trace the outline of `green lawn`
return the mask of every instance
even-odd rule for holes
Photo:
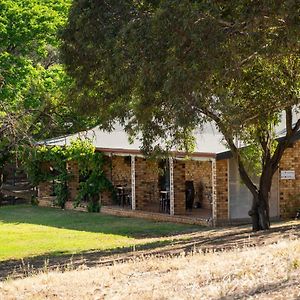
[[[200,230],[201,227],[195,226],[149,221],[140,219],[116,217],[93,213],[88,213],[72,211],[65,211],[53,208],[46,208],[23,205],[0,207],[0,261],[43,255],[56,255],[76,253],[91,250],[108,250],[136,245],[144,245],[164,240],[166,235],[170,235]]]

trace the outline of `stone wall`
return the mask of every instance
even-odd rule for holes
[[[218,160],[216,163],[216,203],[215,210],[216,208],[215,216],[217,223],[220,223],[228,221],[228,167],[228,161],[226,160]]]
[[[212,189],[212,163],[209,161],[196,161],[190,160],[185,163],[185,180],[192,181],[194,182],[195,194],[195,202],[200,202],[202,208],[207,209],[211,209],[211,202],[210,204]]]
[[[280,205],[280,214],[281,218],[294,218],[296,214],[296,210],[300,208],[300,141],[298,141],[290,148],[286,149],[279,166],[279,179]],[[291,170],[295,171],[295,179],[280,179],[280,170]]]

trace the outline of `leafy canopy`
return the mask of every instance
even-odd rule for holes
[[[69,190],[68,183],[72,178],[78,174],[74,174],[67,169],[67,164],[74,161],[78,164],[79,174],[85,180],[81,180],[77,196],[73,205],[78,206],[83,199],[87,199],[89,207],[92,211],[99,210],[99,193],[106,191],[112,192],[113,197],[115,194],[114,187],[104,173],[104,168],[105,158],[103,154],[99,152],[95,152],[95,148],[90,140],[83,140],[77,139],[72,141],[70,145],[65,147],[55,146],[37,146],[33,148],[29,147],[25,147],[21,153],[23,155],[22,159],[28,177],[32,184],[36,186],[43,182],[48,182],[52,181],[54,184],[54,192],[56,197],[55,204],[63,208],[66,202],[69,198]]]
[[[116,118],[124,123],[130,133],[142,131],[145,150],[152,151],[151,147],[159,137],[186,146],[186,141],[194,128],[209,120],[216,121],[218,127],[229,140],[238,137],[248,143],[249,141],[260,144],[260,139],[267,139],[279,121],[281,112],[287,107],[292,108],[299,103],[299,2],[291,0],[285,1],[264,1],[259,3],[251,1],[158,1],[108,1],[104,2],[82,0],[73,2],[67,26],[63,34],[63,56],[68,72],[76,82],[71,94],[75,107],[87,109],[91,115],[100,115],[103,126],[108,127]]]
[[[237,1],[203,1],[180,0],[148,1],[114,1],[78,0],[73,2],[66,29],[63,34],[63,56],[68,72],[75,81],[71,95],[75,107],[87,109],[91,114],[101,116],[102,125],[107,128],[116,120],[120,120],[131,134],[141,131],[145,151],[150,152],[160,145],[161,138],[167,146],[175,144],[188,149],[191,144],[193,130],[209,120],[214,122],[222,133],[238,164],[241,177],[253,195],[253,205],[250,212],[255,230],[268,229],[270,224],[269,219],[268,199],[273,175],[277,170],[281,157],[300,128],[300,119],[293,118],[300,106],[300,5],[298,0],[268,1],[241,0]],[[281,144],[275,141],[275,129],[282,119],[282,114],[286,116],[285,132]],[[254,183],[246,167],[253,166],[252,159],[256,160],[255,165],[260,173],[259,184]],[[253,146],[242,152],[237,146],[237,140]]]
[[[3,0],[0,4],[0,160],[5,161],[10,150],[21,143],[30,143],[35,140],[74,131],[86,126],[85,121],[68,106],[65,96],[72,82],[60,61],[58,48],[61,42],[57,34],[65,23],[71,2],[70,0]]]

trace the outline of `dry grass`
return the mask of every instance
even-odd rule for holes
[[[196,250],[192,253],[178,257],[158,258],[154,257],[132,260],[134,261],[107,267],[101,267],[69,271],[64,273],[54,272],[46,272],[28,278],[0,283],[0,299],[108,299],[232,299],[300,299],[300,239],[287,237],[274,244],[255,247],[245,247],[216,252],[211,251],[204,253]]]

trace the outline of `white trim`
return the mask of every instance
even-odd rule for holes
[[[228,202],[227,200],[228,210],[228,220],[231,220],[231,216],[230,201],[230,159],[227,159],[227,198]]]
[[[114,156],[123,156],[121,157],[128,156],[133,156],[146,159],[148,158],[145,155],[137,153],[138,154],[133,154],[129,152],[128,153],[126,152],[122,153],[118,152],[102,152],[104,155],[109,156],[113,155]],[[211,161],[216,159],[213,157],[196,157],[190,156],[184,157],[178,156],[180,157],[175,156],[174,159],[184,161],[188,160],[199,161]],[[102,151],[100,150],[99,150],[100,152]]]
[[[211,161],[212,183],[212,218],[214,222],[216,220],[217,212],[217,203],[216,186],[216,161],[215,159]]]
[[[131,204],[132,210],[135,210],[136,208],[136,199],[135,188],[136,184],[135,177],[135,156],[131,156]]]
[[[190,161],[188,160],[197,161],[212,161],[216,159],[212,157],[175,157],[176,160],[185,161]]]
[[[174,169],[173,158],[170,157],[169,160],[169,164],[170,182],[170,215],[174,215],[175,214],[174,199]]]
[[[277,170],[278,174],[277,179],[278,177],[278,181],[277,185],[278,183],[278,187],[277,191],[278,189],[277,193],[278,191],[277,196],[277,201],[278,213],[277,217],[281,218],[279,217],[281,216],[280,205],[280,189],[281,187],[280,182],[279,171],[279,167]]]

